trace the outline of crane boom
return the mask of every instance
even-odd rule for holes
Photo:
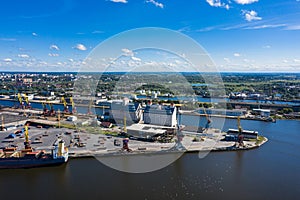
[[[64,97],[61,97],[61,100],[65,108],[67,105],[67,103]]]
[[[27,123],[24,127],[25,131],[24,129],[25,133],[24,136],[25,134],[25,142],[24,140],[25,149],[28,150],[32,149],[30,145],[30,143],[28,133],[28,125]]]
[[[124,128],[124,133],[127,133],[126,118],[126,114],[124,114],[124,120],[123,118]]]
[[[72,113],[76,113],[76,110],[74,101],[72,97],[70,97],[70,101],[72,106]]]
[[[204,114],[206,118],[207,122],[205,126],[206,129],[208,129],[210,125],[211,121],[205,109],[204,105],[202,105]]]
[[[25,93],[24,96],[27,106],[29,103],[28,97]]]
[[[239,133],[242,133],[243,131],[240,120],[240,117],[238,116],[237,120]]]
[[[203,107],[203,111],[208,122],[210,122],[210,119],[208,115],[204,106]]]
[[[18,93],[18,99],[21,106],[22,104],[22,98],[20,93]]]

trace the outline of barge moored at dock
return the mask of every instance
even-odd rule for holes
[[[51,153],[47,153],[43,150],[35,151],[31,148],[29,139],[28,138],[28,128],[29,127],[25,126],[25,140],[24,144],[25,148],[21,150],[18,150],[14,147],[7,147],[1,150],[0,151],[0,169],[23,168],[42,167],[55,165],[59,165],[68,162],[68,150],[65,146],[65,142],[60,139],[57,145],[51,151]]]

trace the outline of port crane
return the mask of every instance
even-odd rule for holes
[[[126,120],[127,122],[125,111],[124,114],[124,119],[123,120],[124,126],[123,130],[126,135],[127,133],[127,129]]]
[[[1,129],[0,130],[3,131],[5,130],[4,119],[4,117],[2,113],[1,115]]]
[[[47,115],[49,111],[48,110],[46,106],[46,103],[44,102],[42,102],[43,110],[43,115]]]
[[[238,135],[237,141],[239,146],[244,146],[243,139],[244,141],[243,131],[240,120],[240,116],[238,116],[237,120],[238,130],[239,134]]]
[[[93,114],[91,110],[93,102],[93,100],[91,97],[90,99],[88,107],[88,111],[87,114],[89,115]]]
[[[18,93],[17,96],[20,106],[18,107],[23,108],[23,101],[22,97],[20,93]]]
[[[206,123],[205,128],[206,132],[209,128],[211,123],[211,120],[208,114],[207,113],[205,108],[204,105],[202,105],[204,114],[206,118]]]
[[[47,109],[47,100],[46,102],[42,102],[43,110],[43,115],[46,116],[55,116],[55,114],[56,114],[54,109],[52,103],[48,102],[48,104],[50,108],[50,110]]]
[[[32,150],[30,144],[28,133],[28,125],[27,123],[24,127],[25,131],[25,138],[24,145],[26,150]]]
[[[28,97],[25,93],[24,95],[25,101],[26,103],[26,107],[24,108],[31,108]]]
[[[76,113],[77,112],[76,109],[74,101],[72,97],[70,97],[70,101],[72,106],[72,113]]]
[[[63,112],[67,114],[70,113],[68,108],[67,103],[64,97],[61,97],[61,102],[63,103],[64,107],[64,111]]]
[[[55,116],[56,112],[55,111],[52,103],[49,103],[50,108],[50,112],[49,115],[51,116]]]
[[[240,118],[238,115],[237,121],[239,134],[242,134],[243,131],[240,120]]]

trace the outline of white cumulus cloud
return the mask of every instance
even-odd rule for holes
[[[236,3],[244,5],[245,4],[250,4],[260,1],[258,0],[235,0]]]
[[[298,63],[299,61],[300,63],[300,60],[298,59],[294,59],[293,61]]]
[[[2,60],[5,62],[12,62],[12,59],[10,58],[6,58]]]
[[[54,44],[52,45],[50,45],[49,49],[54,50],[58,50],[56,51],[60,50],[58,46]]]
[[[131,59],[135,61],[141,61],[141,59],[137,57],[132,56]]]
[[[87,50],[87,48],[82,44],[78,44],[73,48],[83,51]]]
[[[230,63],[230,59],[228,58],[224,58],[224,62],[225,61],[228,63]]]
[[[256,20],[262,20],[262,18],[258,16],[257,12],[252,10],[250,11],[246,10],[242,10],[242,12],[246,20],[250,22]]]
[[[215,7],[219,7],[226,8],[228,11],[230,8],[229,4],[224,4],[226,3],[221,2],[221,0],[206,0],[206,1],[210,6]]]
[[[126,48],[123,48],[122,51],[124,56],[133,57],[134,55],[133,51]]]
[[[23,58],[29,58],[29,55],[25,54],[18,54],[18,57]]]
[[[60,54],[53,53],[49,53],[48,56],[53,57],[58,57],[59,55]]]
[[[111,2],[120,3],[128,3],[128,1],[126,0],[110,0]]]
[[[154,0],[147,0],[146,3],[151,3],[157,7],[162,8],[164,8],[164,5],[163,4],[158,2]]]
[[[232,54],[236,57],[239,57],[242,56],[238,53],[237,53]]]
[[[38,36],[37,33],[33,32],[32,35],[34,36]]]

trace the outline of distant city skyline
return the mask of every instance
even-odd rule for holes
[[[144,27],[160,27],[178,31],[190,37],[199,43],[207,52],[215,63],[220,72],[300,72],[300,0],[191,0],[187,1],[183,0],[102,0],[97,1],[85,0],[63,0],[53,1],[47,0],[43,1],[33,0],[24,1],[20,0],[12,0],[0,2],[0,71],[69,71],[73,72],[79,70],[81,64],[93,49],[100,43],[116,34],[127,30]],[[139,57],[132,56],[133,61],[141,61]],[[120,51],[121,56],[127,48],[125,45]],[[169,61],[173,66],[177,63]],[[133,50],[129,49],[127,53]]]

